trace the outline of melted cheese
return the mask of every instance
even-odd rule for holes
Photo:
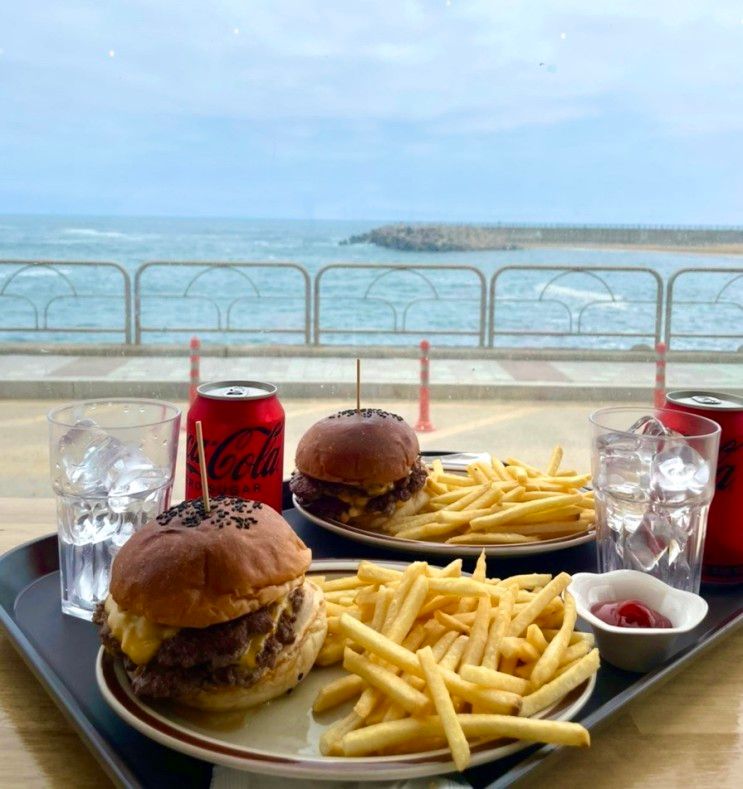
[[[340,500],[353,506],[363,508],[369,500],[369,497],[358,494],[352,494],[345,491],[340,491],[337,496]]]
[[[119,641],[122,650],[136,665],[142,665],[152,659],[164,640],[173,636],[178,632],[179,628],[163,626],[154,623],[143,617],[132,614],[119,608],[113,598],[109,595],[105,602],[105,609],[108,615],[107,620],[108,625],[114,637]]]
[[[239,659],[239,664],[243,667],[252,669],[256,667],[258,657],[262,651],[268,638],[275,632],[281,615],[291,607],[287,596],[282,601],[272,604],[270,611],[272,622],[271,628],[267,633],[261,634],[257,634],[251,638],[245,651]]]

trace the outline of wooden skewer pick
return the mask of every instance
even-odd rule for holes
[[[356,358],[356,412],[359,413],[360,411],[360,364],[361,366],[360,358]]]
[[[195,422],[199,461],[200,475],[201,479],[202,495],[205,513],[210,515],[210,508],[208,484],[202,426],[201,420]]]

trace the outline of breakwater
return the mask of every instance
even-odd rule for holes
[[[560,244],[565,245],[688,247],[708,248],[718,246],[743,244],[743,228],[599,225],[586,226],[552,225],[499,225],[411,224],[396,223],[375,228],[367,232],[350,236],[343,244],[369,243],[382,247],[405,251],[448,252],[455,251],[512,250],[527,246]]]

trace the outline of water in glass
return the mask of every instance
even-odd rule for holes
[[[170,470],[153,464],[136,445],[124,443],[97,426],[92,420],[86,419],[77,422],[59,441],[53,484],[57,498],[62,586],[62,610],[89,619],[97,602],[105,598],[108,588],[111,562],[117,551],[135,531],[168,506],[172,482]]]
[[[700,584],[701,559],[709,497],[708,490],[712,466],[679,435],[658,430],[654,424],[637,435],[610,433],[597,438],[596,516],[600,526],[599,559],[602,572],[625,568],[639,570],[655,576],[676,588],[697,592]],[[649,441],[648,436],[658,440]]]

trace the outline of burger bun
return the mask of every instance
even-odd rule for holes
[[[377,409],[363,409],[343,411],[325,418],[314,424],[301,438],[296,451],[296,466],[299,472],[322,481],[354,485],[384,484],[391,483],[406,477],[417,460],[420,453],[419,442],[413,429],[398,415]]]

